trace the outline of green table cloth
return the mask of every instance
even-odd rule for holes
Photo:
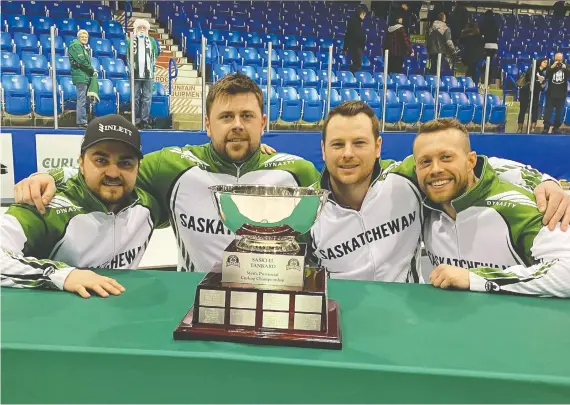
[[[171,334],[192,304],[196,286],[204,274],[151,271],[99,271],[114,277],[128,290],[120,297],[82,299],[70,293],[52,291],[1,289],[1,401],[12,403],[365,403],[483,403],[555,403],[570,402],[570,301],[439,290],[427,285],[330,280],[328,296],[340,302],[343,343],[341,351],[197,341],[174,341]]]

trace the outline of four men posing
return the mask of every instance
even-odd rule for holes
[[[421,282],[418,263],[423,219],[428,219],[430,203],[425,203],[426,217],[422,212],[424,200],[421,189],[430,197],[433,187],[444,191],[451,187],[450,204],[455,207],[455,199],[469,192],[471,183],[463,184],[462,179],[469,178],[467,164],[459,172],[442,170],[439,161],[458,159],[457,155],[438,157],[436,171],[447,174],[435,184],[428,175],[427,189],[417,177],[418,167],[411,156],[401,163],[380,160],[381,140],[375,115],[364,102],[346,102],[331,111],[324,125],[322,147],[326,168],[321,177],[311,163],[296,156],[285,154],[263,155],[260,150],[260,140],[266,119],[262,111],[263,102],[261,90],[253,81],[239,73],[224,77],[212,87],[207,97],[206,126],[211,142],[206,145],[168,148],[146,155],[140,164],[137,186],[158,200],[158,216],[153,225],[165,224],[168,219],[177,237],[179,252],[178,270],[207,272],[220,259],[222,251],[234,237],[217,218],[208,187],[217,184],[248,183],[323,187],[332,190],[330,199],[311,232],[311,256],[328,268],[331,277],[400,282]],[[530,274],[536,280],[546,281],[546,285],[518,292],[539,295],[570,296],[569,278],[555,276],[570,270],[562,258],[564,249],[547,254],[533,250],[535,246],[542,246],[541,238],[528,236],[544,220],[528,188],[536,188],[537,198],[549,200],[549,212],[559,210],[554,217],[552,225],[562,218],[565,227],[570,219],[569,198],[554,181],[542,181],[540,174],[520,165],[498,159],[487,159],[465,149],[467,155],[485,162],[485,176],[496,176],[489,166],[494,166],[503,178],[516,184],[509,185],[526,198],[520,201],[514,198],[508,202],[515,206],[527,203],[535,204],[532,231],[517,222],[519,217],[515,215],[509,225],[517,228],[516,240],[501,240],[506,247],[495,245],[501,251],[512,247],[519,262],[514,266],[508,261],[497,261],[492,257],[493,249],[480,249],[472,255],[464,256],[460,245],[455,255],[439,252],[428,237],[430,225],[424,224],[426,247],[433,256],[456,258],[459,266],[469,268],[479,276],[468,285],[443,280],[438,286],[479,289],[482,280],[493,283],[491,291],[503,290],[504,282],[497,282],[496,278],[508,279],[511,286],[527,282]],[[16,196],[23,200],[30,200],[33,194],[39,208],[43,209],[39,191],[43,190],[48,200],[55,190],[53,177],[44,174],[35,176],[17,185]],[[555,231],[539,230],[561,242],[566,235],[557,224]],[[67,189],[70,182],[70,173],[58,173],[60,191]],[[441,129],[442,139],[451,141],[459,129],[452,127]],[[419,156],[426,154],[420,141],[424,135],[421,130],[413,151]],[[14,283],[2,270],[2,285]],[[553,263],[549,266],[529,267],[542,260]],[[486,246],[487,240],[472,240],[473,245]],[[48,205],[47,217],[53,209]]]

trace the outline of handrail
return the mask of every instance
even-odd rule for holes
[[[124,23],[125,33],[129,32],[128,31],[128,22],[130,18],[131,18],[133,13],[133,9],[132,5],[130,1],[126,1],[128,2],[125,2],[125,19]]]
[[[168,69],[169,79],[169,88],[168,86],[169,91],[168,92],[171,97],[172,94],[172,83],[173,79],[176,79],[178,75],[178,68],[176,62],[174,58],[170,58],[169,63]],[[174,74],[172,74],[172,67],[174,67]]]

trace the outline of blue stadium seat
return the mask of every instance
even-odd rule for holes
[[[112,20],[112,15],[109,6],[103,5],[100,5],[96,6],[92,6],[93,19],[102,22]]]
[[[281,61],[278,52],[274,49],[272,52],[271,60],[272,62],[272,67],[276,67],[281,65]],[[263,49],[258,51],[260,56],[262,60],[263,66],[267,66],[268,65],[269,55],[268,49]]]
[[[152,99],[151,103],[150,116],[153,118],[168,118],[170,115],[170,98],[167,93],[163,85],[159,82],[154,82]]]
[[[292,50],[279,50],[278,52],[282,63],[283,68],[284,67],[293,67],[295,68],[300,67],[301,63],[299,57],[298,57],[296,52]]]
[[[463,86],[465,93],[476,92],[478,92],[478,87],[474,82],[472,78],[467,76],[461,76],[457,78],[460,85]]]
[[[355,88],[359,87],[359,84],[351,71],[337,71],[337,76],[341,85],[342,88]]]
[[[94,104],[93,109],[93,113],[96,117],[117,113],[117,106],[116,93],[112,81],[108,79],[98,79],[99,90],[99,94],[100,102]]]
[[[296,36],[294,35],[284,35],[282,39],[282,44],[284,49],[296,50],[296,51],[301,49],[301,46]]]
[[[383,72],[384,68],[384,61],[383,56],[374,56],[372,60],[372,67],[374,72]]]
[[[413,86],[408,79],[406,75],[397,73],[394,73],[390,75],[392,79],[396,86],[396,91],[403,90],[408,90],[412,91],[413,90]]]
[[[16,32],[13,37],[15,48],[17,53],[21,56],[26,53],[37,54],[39,53],[39,46],[37,37],[33,34],[22,33],[20,32]]]
[[[47,11],[49,16],[52,18],[69,18],[69,12],[67,4],[62,2],[58,2],[54,3],[51,3],[50,6]]]
[[[22,3],[22,1],[11,1],[6,0],[2,1],[2,13],[7,14],[20,14],[20,16],[23,12]]]
[[[284,86],[293,86],[295,87],[300,86],[300,80],[294,68],[278,68],[277,73],[281,79],[281,85]]]
[[[430,87],[430,89],[432,93],[432,95],[435,95],[437,83],[437,76],[433,75],[426,75],[425,78],[426,81]],[[444,91],[441,89],[444,87],[440,78],[440,91]]]
[[[24,70],[24,73],[31,83],[33,76],[50,76],[50,70],[47,59],[45,56],[38,54],[23,54],[22,57],[22,62]]]
[[[0,45],[1,51],[10,52],[14,52],[14,48],[11,34],[7,32],[2,31],[1,33],[0,31]]]
[[[105,38],[110,39],[115,39],[115,38],[123,40],[125,39],[125,35],[123,29],[123,25],[117,21],[107,20],[102,22],[102,30],[103,28]]]
[[[356,79],[360,88],[376,89],[378,88],[378,84],[374,78],[370,73],[370,72],[359,71],[355,73]]]
[[[420,120],[422,107],[421,103],[417,101],[414,93],[410,90],[399,90],[397,94],[397,100],[403,104],[403,110],[401,120],[402,122],[410,124],[416,124]]]
[[[59,88],[60,92],[63,102],[63,110],[74,110],[76,107],[77,94],[75,85],[73,85],[72,80],[70,76],[59,76],[58,79]]]
[[[349,59],[347,55],[340,53],[336,55],[336,59],[337,63],[336,65],[338,70],[346,70],[350,68],[351,64],[351,59]]]
[[[453,101],[450,96],[448,92],[440,92],[439,95],[438,106],[439,114],[439,118],[456,118],[457,112],[457,105],[453,103]]]
[[[463,93],[464,91],[464,87],[460,85],[457,79],[453,76],[444,76],[443,75],[442,80],[445,86],[445,90],[444,91],[451,93],[455,92],[459,92]]]
[[[30,33],[30,22],[28,17],[24,15],[8,15],[4,18],[6,18],[6,31],[12,33],[20,32],[25,33]]]
[[[319,61],[316,57],[314,53],[311,51],[300,51],[299,54],[302,69],[303,68],[310,68],[317,69],[319,66]]]
[[[213,30],[207,30],[203,32],[203,35],[207,38],[208,44],[213,44],[222,45],[226,42],[225,41],[224,37],[221,31],[216,29],[211,29]]]
[[[72,36],[68,35],[63,37],[64,45],[65,43],[66,48],[69,48],[71,45],[73,41],[77,39],[76,36]]]
[[[119,79],[128,79],[128,74],[127,69],[125,64],[122,59],[108,58],[97,58],[100,60],[103,71],[104,77],[105,79],[109,79],[113,82]]]
[[[258,83],[258,84],[265,85],[267,84],[268,68],[266,67],[257,67]],[[272,67],[271,70],[271,85],[279,85],[281,81],[280,77],[277,73],[276,69]]]
[[[271,86],[270,108],[269,117],[270,121],[278,121],[280,114],[280,101],[277,95],[277,92],[273,86]],[[268,101],[267,92],[267,87],[263,85],[262,90],[264,97],[264,113],[268,112],[267,111],[267,99]]]
[[[475,110],[473,118],[473,122],[476,124],[481,124],[483,118],[484,100],[484,96],[478,93],[468,93],[469,100],[471,101],[471,104],[475,106]],[[489,123],[491,112],[491,106],[488,105],[486,110],[485,117],[485,121]]]
[[[382,101],[375,89],[365,89],[360,90],[360,100],[366,102],[372,109],[375,113],[378,119],[381,120],[382,118]]]
[[[262,60],[256,48],[248,47],[243,48],[239,48],[239,54],[241,58],[241,64],[245,65],[262,66]]]
[[[331,109],[342,103],[342,99],[340,95],[337,90],[338,89],[332,88],[331,87],[330,98],[330,107]],[[328,88],[324,87],[319,90],[320,97],[324,102],[326,107],[327,99],[327,89]]]
[[[301,46],[301,50],[306,51],[316,51],[320,48],[318,44],[313,37],[312,37],[303,36],[298,38],[299,42]]]
[[[262,48],[263,46],[263,41],[260,35],[256,32],[247,32],[245,35],[246,46],[248,47],[257,48]]]
[[[320,84],[320,82],[316,73],[313,69],[298,69],[297,72],[299,77],[301,81],[301,86],[304,87],[314,87],[318,88]]]
[[[1,79],[4,98],[3,102],[6,112],[13,115],[26,115],[31,113],[31,96],[30,87],[27,77],[20,75],[3,75]]]
[[[36,76],[32,78],[31,84],[33,93],[34,107],[34,113],[43,116],[53,116],[54,112],[53,84],[52,78],[48,76]],[[60,93],[56,92],[57,98],[57,114],[60,114],[62,110]]]
[[[247,27],[246,22],[244,17],[239,15],[233,15],[229,17],[228,22],[229,25],[232,30],[246,31]]]
[[[238,49],[234,47],[230,46],[227,46],[223,47],[219,47],[218,49],[222,64],[230,64],[235,62],[239,62],[241,59],[238,53]]]
[[[252,66],[237,66],[236,71],[241,73],[247,76],[253,80],[257,83],[259,82],[259,78],[257,74],[256,69]]]
[[[357,91],[353,88],[341,88],[340,91],[340,95],[343,102],[353,100],[360,100],[360,97]]]
[[[46,14],[46,2],[42,1],[26,1],[23,6],[25,11],[26,16],[45,16]]]
[[[363,55],[362,57],[362,61],[361,70],[370,71],[371,73],[374,69],[374,67],[369,59],[366,55]]]
[[[41,49],[41,54],[51,59],[51,36],[48,34],[41,34],[39,40],[40,45]],[[58,55],[62,56],[65,55],[66,49],[63,39],[59,36],[54,36],[54,45],[56,56]]]
[[[271,42],[274,50],[281,47],[281,43],[280,39],[278,35],[274,33],[267,33],[262,35],[262,38],[265,45],[263,46],[267,47],[267,44]]]
[[[6,75],[10,74],[21,75],[22,73],[22,67],[21,63],[20,58],[16,53],[6,52],[0,52],[0,68],[2,75]]]
[[[239,47],[243,46],[244,42],[244,39],[241,32],[235,31],[229,31],[224,35],[226,40],[226,45],[229,46],[234,46]]]
[[[90,9],[88,5],[84,3],[79,3],[81,4],[72,4],[69,8],[72,18],[77,19],[91,19],[91,13]]]
[[[430,91],[426,90],[421,90],[416,92],[416,96],[417,100],[421,103],[422,107],[422,111],[421,115],[420,122],[424,123],[430,121],[434,119],[434,112],[435,102],[433,97]]]
[[[98,72],[100,78],[101,76],[101,64],[98,58],[91,56],[93,57],[90,57],[92,68],[93,66],[94,70]]]
[[[383,90],[384,86],[384,76],[383,72],[375,72],[374,74],[374,78],[378,84],[378,90]],[[396,83],[394,81],[390,75],[387,75],[388,84],[387,85],[387,89],[395,91],[397,87]]]
[[[451,92],[450,96],[452,100],[457,106],[457,112],[456,117],[458,121],[465,125],[470,123],[473,118],[475,106],[471,104],[465,93],[455,92]]]
[[[88,32],[90,40],[92,38],[101,38],[103,34],[102,35],[101,27],[98,21],[92,20],[78,20],[78,25],[80,29],[84,29]]]
[[[568,126],[570,125],[570,114],[568,113],[570,106],[570,97],[566,97],[566,99],[564,107],[564,115],[563,120],[565,125]]]
[[[213,74],[214,82],[219,80],[220,79],[224,76],[232,73],[233,69],[231,65],[227,64],[214,64],[213,67]]]
[[[398,100],[396,94],[391,90],[387,90],[386,95],[386,113],[384,118],[385,122],[390,123],[396,123],[400,121],[402,117],[403,109],[403,103]]]
[[[430,87],[423,76],[414,74],[410,75],[408,79],[413,87],[414,92],[416,92],[426,90],[430,90]]]
[[[324,102],[320,98],[319,94],[315,88],[302,88],[300,95],[303,102],[303,108],[302,117],[303,121],[312,123],[316,122],[320,122],[323,117],[324,106]]]
[[[71,36],[76,37],[78,31],[78,27],[77,23],[74,19],[68,18],[61,18],[59,19],[54,19],[56,26],[58,30],[58,35],[63,36]]]
[[[502,102],[498,95],[494,94],[489,94],[487,97],[488,101],[488,105],[487,110],[490,104],[490,113],[489,122],[494,125],[502,125],[506,123],[506,117],[507,113],[506,106]]]
[[[281,112],[280,117],[282,121],[289,122],[297,122],[301,120],[302,110],[302,102],[295,88],[291,87],[282,87],[278,89],[278,94],[281,99]]]
[[[218,29],[222,30],[228,28],[228,22],[225,16],[217,15],[213,15],[209,17],[210,27],[212,29]]]
[[[70,64],[69,57],[65,56],[57,56],[55,62],[55,67],[56,77],[59,79],[60,76],[70,76],[71,74],[71,68]]]
[[[331,77],[329,78],[327,70],[319,70],[317,73],[319,79],[320,79],[321,83],[321,87],[325,88],[327,87],[327,83],[330,79],[332,89],[333,88],[337,88],[341,87],[341,84],[334,71],[331,72]]]
[[[56,24],[51,18],[43,16],[35,16],[31,18],[32,33],[37,35],[46,34],[50,34],[50,28]]]
[[[125,61],[126,61],[128,49],[127,48],[127,44],[126,40],[118,38],[113,38],[112,41],[112,45],[116,53],[116,57]]]

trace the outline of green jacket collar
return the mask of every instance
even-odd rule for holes
[[[238,177],[259,167],[261,156],[261,151],[260,147],[257,148],[253,155],[244,161],[240,162],[235,162],[229,161],[218,154],[211,143],[210,143],[206,149],[207,156],[209,161],[213,162],[213,166],[221,173],[228,174]]]
[[[474,173],[478,180],[474,187],[468,190],[460,196],[452,200],[451,204],[457,213],[465,210],[472,206],[478,201],[485,198],[499,181],[498,177],[493,168],[489,165],[487,157],[483,156],[478,156],[476,165],[474,169]],[[424,200],[424,205],[429,208],[434,210],[443,211],[442,206],[429,201],[426,196]]]

